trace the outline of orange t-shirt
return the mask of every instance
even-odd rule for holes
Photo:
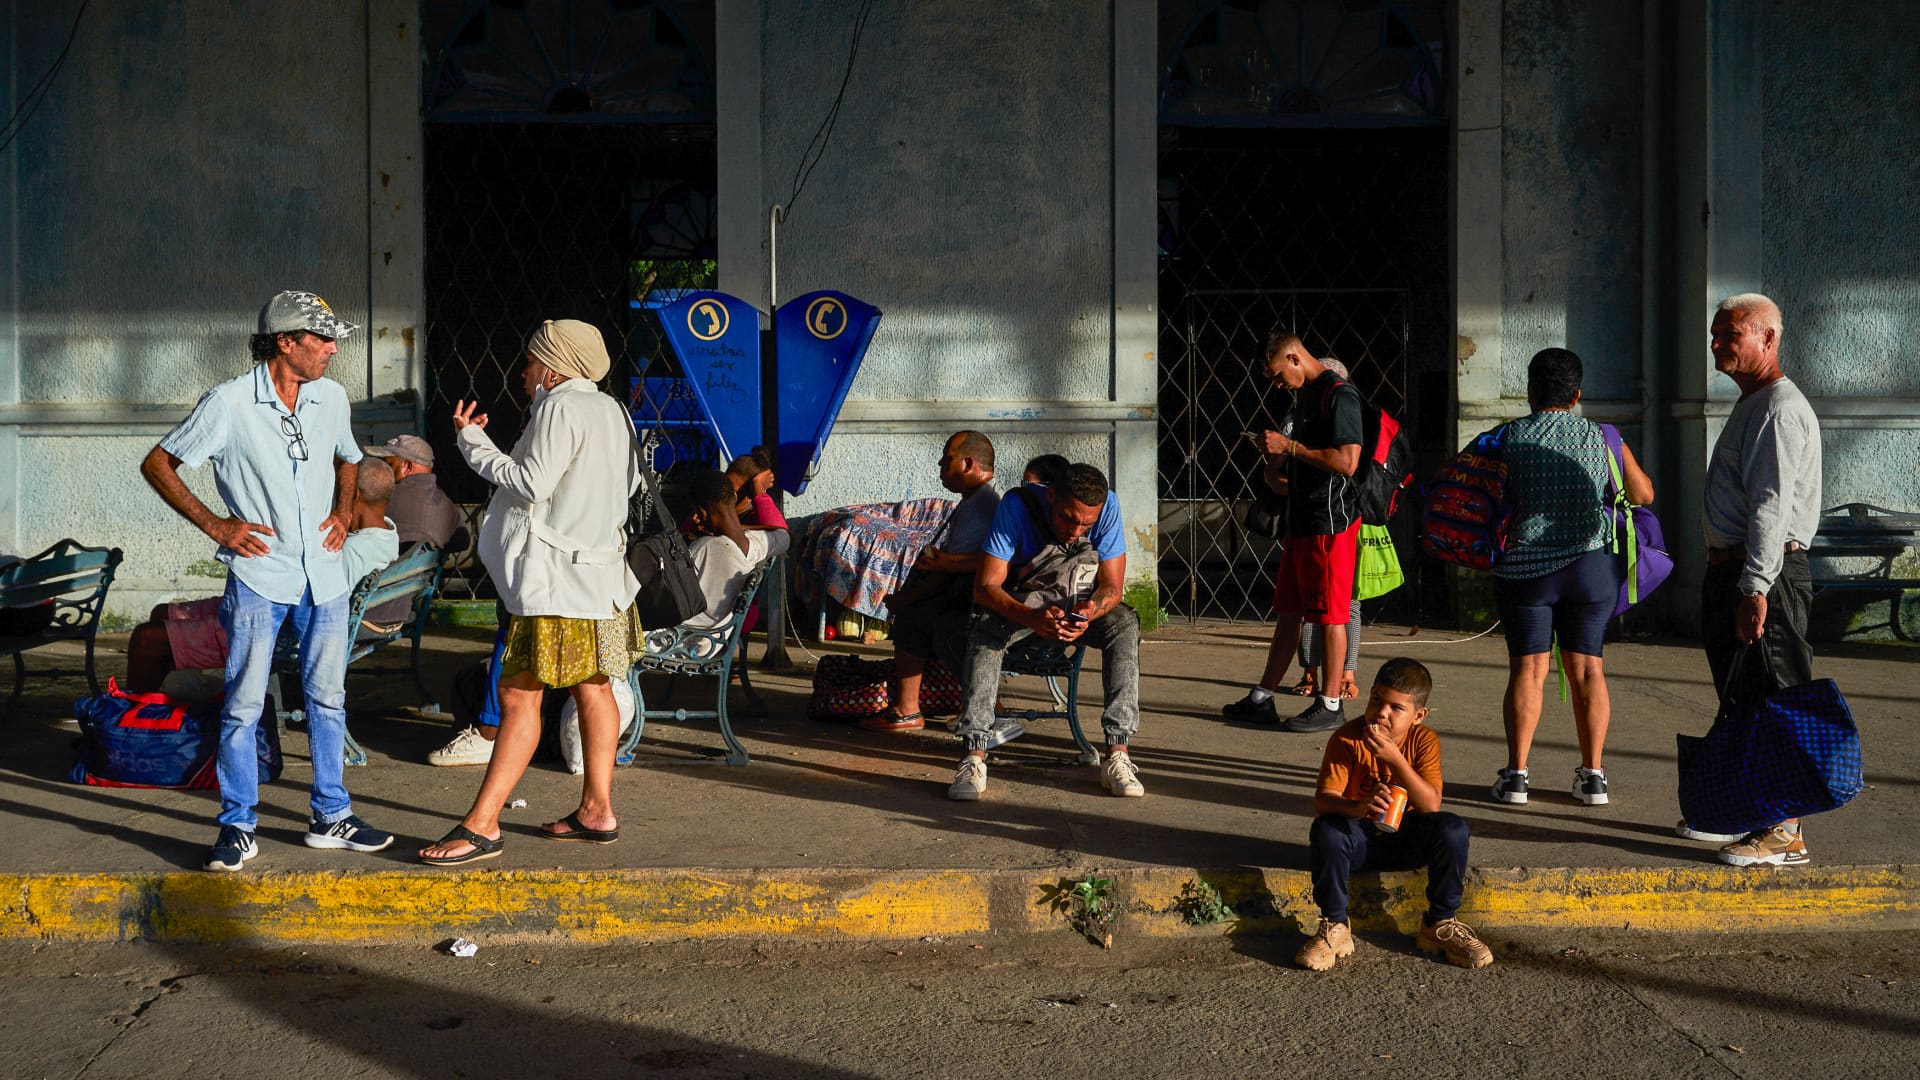
[[[1317,788],[1319,793],[1354,801],[1368,799],[1375,783],[1392,783],[1391,769],[1377,760],[1364,742],[1365,721],[1363,717],[1351,720],[1335,731],[1324,752]],[[1400,750],[1420,776],[1437,791],[1442,785],[1441,754],[1437,735],[1422,722],[1413,725],[1400,745]]]

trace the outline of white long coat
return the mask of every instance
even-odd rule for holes
[[[478,551],[509,613],[603,620],[630,606],[639,585],[626,564],[624,533],[629,495],[639,486],[640,464],[631,422],[619,403],[587,380],[574,377],[537,396],[523,432],[510,453],[501,453],[481,428],[469,425],[458,433],[455,443],[474,472],[496,487],[482,523]]]

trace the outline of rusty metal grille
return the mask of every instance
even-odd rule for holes
[[[711,67],[715,36],[713,0],[428,0],[422,5],[424,158],[426,438],[435,446],[440,484],[475,517],[491,492],[454,451],[451,411],[457,401],[474,399],[489,417],[488,433],[502,449],[512,445],[524,424],[526,406],[519,375],[525,337],[543,319],[576,318],[601,328],[614,362],[602,389],[634,404],[644,419],[654,406],[630,393],[641,377],[677,374],[648,305],[677,290],[712,287],[717,279],[715,228],[716,157]],[[477,558],[459,562],[442,592],[455,600],[493,595]]]

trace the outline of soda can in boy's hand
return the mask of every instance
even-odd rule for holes
[[[1403,786],[1390,785],[1386,788],[1389,798],[1388,806],[1372,819],[1380,831],[1390,833],[1398,831],[1408,802],[1408,792]]]

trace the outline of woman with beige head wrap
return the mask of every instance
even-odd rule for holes
[[[499,814],[525,772],[540,737],[540,700],[548,688],[568,688],[577,706],[585,768],[581,801],[574,813],[542,827],[542,835],[553,840],[611,843],[620,835],[611,803],[611,779],[621,718],[608,679],[623,678],[645,645],[632,607],[638,584],[625,563],[626,500],[639,484],[641,458],[625,408],[595,385],[611,366],[600,331],[576,320],[545,321],[528,339],[522,382],[532,403],[525,429],[509,454],[499,451],[485,433],[487,419],[474,402],[460,401],[453,414],[457,446],[474,471],[496,487],[481,528],[478,551],[510,615],[499,683],[501,722],[479,793],[467,815],[445,838],[419,852],[423,863],[451,866],[495,856],[501,848]]]

